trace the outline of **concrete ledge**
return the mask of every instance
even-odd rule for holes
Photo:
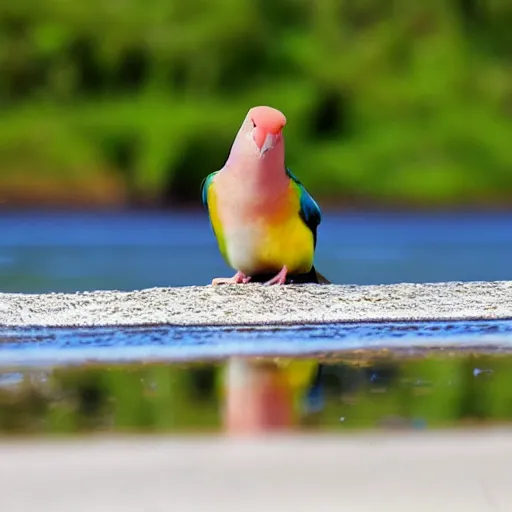
[[[0,495],[0,510],[31,512],[111,512],[188,510],[193,511],[287,510],[308,511],[354,511],[477,512],[510,510],[512,495],[510,476],[512,453],[512,436],[510,430],[470,432],[460,431],[448,432],[341,435],[286,436],[245,439],[209,437],[181,438],[157,437],[81,439],[58,441],[1,442],[0,449],[2,491]]]
[[[168,288],[159,288],[130,292],[103,291],[83,293],[30,295],[20,294],[0,294],[0,326],[132,326],[173,324],[178,325],[278,325],[310,323],[415,320],[499,319],[512,318],[512,281],[491,282],[416,284],[403,284],[379,286],[303,285],[290,285],[282,287],[266,287],[256,284],[245,285]]]

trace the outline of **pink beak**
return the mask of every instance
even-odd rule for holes
[[[253,137],[256,144],[260,150],[260,157],[264,155],[268,150],[273,148],[276,140],[279,133],[273,134],[266,131],[260,128],[256,127],[253,131]]]

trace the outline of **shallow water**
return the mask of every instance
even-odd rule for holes
[[[296,415],[294,428],[313,430],[422,429],[503,423],[512,420],[512,321],[414,322],[316,325],[274,328],[169,327],[84,329],[10,329],[3,332],[0,351],[0,434],[14,433],[161,432],[221,431],[224,427],[223,418],[224,399],[227,391],[226,368],[234,356],[243,356],[249,363],[258,365],[266,360],[279,382],[288,382],[293,391]]]
[[[289,326],[277,327],[179,327],[175,326],[104,328],[10,328],[0,330],[0,365],[77,364],[94,361],[101,362],[132,361],[176,361],[222,359],[232,356],[256,356],[261,355],[290,356],[344,353],[363,350],[372,351],[385,350],[418,352],[456,348],[484,352],[512,352],[512,320],[489,321],[425,322],[391,322]]]
[[[196,364],[92,365],[46,369],[11,368],[0,372],[0,434],[17,433],[134,432],[219,431],[222,427],[223,398],[225,394],[225,365],[221,362]],[[449,356],[372,361],[323,362],[321,377],[315,384],[295,370],[296,417],[296,428],[341,431],[355,429],[427,429],[468,425],[485,426],[512,420],[512,356],[472,356],[453,353]],[[313,364],[320,360],[309,360]]]

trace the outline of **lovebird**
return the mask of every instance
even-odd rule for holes
[[[322,218],[321,209],[297,177],[286,167],[283,131],[287,121],[283,113],[276,109],[266,106],[258,106],[249,110],[235,138],[226,162],[221,170],[211,173],[204,179],[201,187],[202,201],[207,210],[220,251],[226,262],[237,272],[232,278],[214,278],[211,285],[226,284],[242,284],[250,282],[262,282],[269,285],[299,282],[330,283],[314,268],[314,256],[317,239],[317,230]],[[298,407],[309,413],[323,408],[323,388],[321,381],[323,365],[314,360],[291,360],[286,358],[279,361],[280,374],[291,390]]]
[[[231,278],[214,278],[211,285],[262,282],[267,285],[301,282],[330,283],[314,268],[314,257],[317,239],[317,228],[321,222],[322,214],[318,205],[300,181],[285,165],[285,147],[283,133],[287,120],[282,112],[268,106],[257,106],[249,110],[234,140],[227,160],[222,169],[212,173],[204,179],[201,187],[202,201],[207,210],[220,252],[225,260],[237,273]]]

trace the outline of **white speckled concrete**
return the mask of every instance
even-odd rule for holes
[[[512,432],[502,431],[376,434],[235,439],[209,437],[187,438],[144,437],[140,438],[51,441],[4,441],[0,443],[0,479],[2,486],[0,510],[12,512],[82,512],[257,511],[444,512],[507,512],[512,502]]]
[[[306,323],[389,320],[436,320],[512,318],[512,282],[482,282],[464,283],[454,282],[433,284],[404,284],[379,286],[297,285],[267,287],[256,284],[242,285],[169,288],[159,288],[129,292],[103,291],[85,293],[32,295],[24,294],[0,294],[0,326],[89,326],[166,324],[189,325],[220,325]]]

